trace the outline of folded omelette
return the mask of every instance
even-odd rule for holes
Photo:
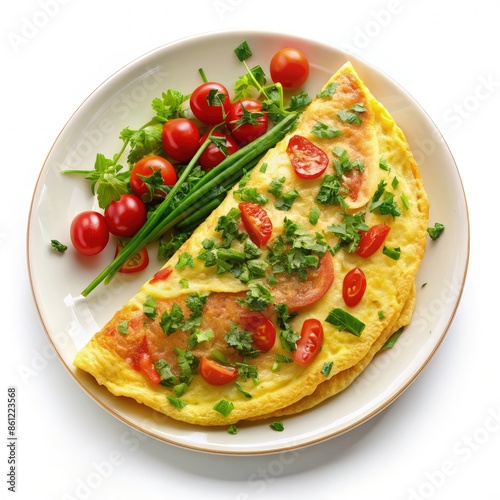
[[[428,223],[428,201],[419,171],[404,135],[385,108],[373,97],[349,61],[330,78],[301,116],[295,129],[273,148],[233,190],[168,261],[90,340],[74,359],[75,366],[87,372],[114,395],[132,398],[174,419],[198,425],[213,426],[295,413],[309,409],[346,388],[365,368],[393,332],[410,321],[415,302],[415,278],[424,255]],[[322,329],[321,346],[305,346],[313,352],[304,364],[294,361],[303,328],[313,320]],[[345,304],[344,277],[355,268],[362,270],[367,286],[358,304]],[[200,375],[208,360],[233,372],[236,377],[227,383]],[[276,334],[265,348],[259,343],[253,325],[266,323]],[[306,173],[316,170],[306,163],[318,161],[310,151],[328,159],[326,170],[317,175],[297,175],[302,165]],[[384,228],[383,242],[373,236],[372,228]],[[305,157],[292,148],[297,144],[307,144]]]

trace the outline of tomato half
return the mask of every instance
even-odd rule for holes
[[[299,135],[294,135],[289,141],[287,147],[287,153],[293,168],[297,176],[303,179],[314,179],[322,175],[328,166],[329,162],[328,155],[320,148],[304,137]]]
[[[244,322],[243,323],[245,331],[252,333],[253,344],[254,348],[262,352],[268,352],[274,345],[276,337],[276,328],[273,322],[268,318],[262,314],[256,313],[243,318]]]
[[[269,241],[273,227],[272,222],[267,213],[266,210],[256,203],[250,202],[241,202],[238,206],[241,213],[242,220],[246,231],[249,235],[252,242],[260,248],[264,246]]]
[[[296,89],[302,85],[308,78],[310,67],[307,57],[300,50],[293,48],[283,48],[276,53],[271,60],[270,65],[270,72],[273,82],[280,83],[285,89],[292,90]]]
[[[93,211],[85,211],[76,215],[73,220],[70,227],[70,238],[75,249],[80,253],[87,256],[91,256],[96,255],[102,251],[106,246],[109,240],[109,231],[104,217],[101,213]]]
[[[355,253],[360,256],[366,258],[375,253],[382,245],[386,237],[390,230],[389,226],[385,224],[378,224],[369,228],[369,231],[360,231],[361,237],[357,249]]]
[[[232,104],[226,118],[226,125],[232,135],[240,145],[245,145],[250,143],[267,132],[269,122],[268,115],[262,111],[262,104],[254,99],[244,99]]]
[[[162,157],[155,155],[148,155],[137,162],[132,168],[130,176],[130,185],[133,193],[142,199],[147,203],[154,197],[165,197],[165,192],[161,189],[146,182],[143,178],[151,177],[155,172],[159,170],[165,186],[173,186],[177,181],[177,173],[174,167],[169,161]]]
[[[110,233],[119,237],[128,238],[134,235],[142,226],[146,220],[147,216],[147,209],[142,199],[137,196],[130,194],[122,194],[119,199],[111,202],[109,206],[105,209],[104,216]]]
[[[135,273],[144,270],[148,266],[149,262],[149,256],[146,247],[143,247],[125,262],[119,270],[120,273],[129,274]],[[118,241],[115,256],[123,249],[123,245]]]
[[[354,268],[345,275],[343,283],[343,298],[347,306],[353,307],[361,301],[366,289],[366,276],[360,268]]]
[[[321,322],[316,319],[312,318],[304,321],[302,326],[300,338],[297,342],[297,348],[293,353],[293,360],[298,364],[305,367],[311,363],[318,353],[323,343],[324,334]]]
[[[205,124],[210,125],[214,125],[223,122],[231,104],[228,89],[223,85],[216,82],[205,82],[197,87],[192,93],[190,97],[190,106],[192,111],[196,118]]]
[[[189,162],[199,148],[200,133],[198,128],[194,122],[185,118],[176,118],[166,121],[162,128],[162,143],[167,154],[174,160],[180,162]]]
[[[237,368],[230,366],[223,365],[215,361],[205,357],[201,357],[198,369],[201,376],[209,384],[218,386],[227,384],[235,380],[238,376]]]
[[[212,136],[216,138],[220,138],[221,143],[220,147],[216,142],[211,142],[199,157],[199,164],[205,171],[210,170],[218,165],[228,156],[239,150],[239,145],[231,135],[218,132],[212,132]],[[200,147],[205,142],[209,135],[207,131],[201,138],[199,142]]]

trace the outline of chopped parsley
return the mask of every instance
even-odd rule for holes
[[[249,291],[247,292],[246,299],[238,299],[238,303],[247,307],[252,310],[257,311],[261,311],[266,309],[273,301],[273,297],[268,289],[263,285],[257,282],[249,284]]]
[[[255,357],[259,354],[258,350],[253,349],[252,344],[253,342],[252,333],[244,330],[239,329],[236,324],[232,324],[229,332],[225,335],[224,339],[229,347],[236,349],[242,356]]]
[[[171,396],[167,396],[167,398],[171,405],[178,409],[182,409],[183,408],[187,405],[187,403],[176,397]]]
[[[57,240],[56,239],[52,239],[50,242],[51,244],[51,248],[55,250],[60,253],[64,253],[67,249],[68,247]]]
[[[320,210],[316,205],[312,205],[310,209],[308,219],[311,224],[312,225],[316,225],[319,220],[320,214]]]
[[[225,400],[220,401],[214,405],[213,409],[225,417],[226,417],[231,413],[234,408],[234,404]]]
[[[359,337],[363,331],[366,325],[362,322],[346,311],[342,309],[338,308],[333,308],[330,312],[325,320],[330,323],[337,327],[341,331],[346,330],[354,335]]]
[[[361,236],[360,231],[368,231],[369,227],[365,222],[365,212],[362,211],[354,214],[349,214],[345,213],[343,216],[343,222],[338,224],[334,224],[328,227],[327,230],[335,235],[339,238],[338,244],[333,248],[334,254],[341,248],[346,247],[348,252],[351,253],[355,252],[358,246]]]
[[[160,322],[160,326],[162,330],[166,335],[170,335],[180,329],[181,325],[185,318],[181,308],[176,302],[172,306],[170,313],[164,311],[161,317]]]
[[[362,120],[358,113],[365,113],[366,109],[363,105],[359,104],[354,104],[351,108],[343,110],[337,111],[337,116],[344,122],[351,124],[360,125],[362,124]]]
[[[401,327],[393,334],[391,336],[383,345],[380,349],[388,349],[392,348],[403,332],[405,327]]]
[[[214,338],[214,333],[212,329],[208,329],[202,330],[197,329],[191,333],[188,338],[187,345],[189,349],[194,349],[201,343],[206,342]]]
[[[187,331],[200,326],[202,318],[202,314],[205,303],[209,294],[203,294],[193,293],[188,295],[186,299],[186,305],[191,312],[189,318],[184,321],[181,325],[182,331]]]
[[[342,184],[342,180],[337,176],[327,174],[323,178],[322,183],[314,201],[318,203],[328,205],[339,205],[347,209],[347,205],[345,201],[348,191]]]
[[[389,192],[385,190],[387,183],[383,180],[381,180],[369,205],[369,211],[371,212],[378,211],[382,215],[392,215],[394,218],[401,215],[401,212],[398,207],[397,203],[394,199],[394,193]]]
[[[122,320],[118,325],[117,331],[121,334],[124,335],[128,335],[128,321],[126,320]]]
[[[333,367],[333,361],[329,361],[331,362],[325,362],[322,367],[321,372],[325,377],[328,377]]]
[[[427,231],[430,236],[432,240],[436,240],[440,237],[443,232],[445,228],[445,227],[442,223],[436,222],[434,226],[433,227],[429,227],[428,226]]]
[[[279,210],[285,211],[289,211],[294,203],[295,199],[299,197],[299,192],[295,189],[294,189],[282,194],[280,198],[275,202],[274,206]]]
[[[177,264],[175,265],[175,269],[179,269],[180,270],[185,268],[188,267],[194,268],[194,262],[192,257],[189,253],[185,252],[179,256],[179,258]]]
[[[272,180],[267,191],[272,194],[277,198],[281,197],[283,185],[286,179],[283,175],[282,177],[276,178]]]
[[[389,257],[394,260],[399,260],[401,254],[401,250],[400,247],[394,248],[390,248],[384,245],[383,250],[383,254]]]
[[[260,205],[264,205],[268,203],[268,198],[263,194],[258,192],[257,188],[253,187],[244,187],[234,191],[233,195],[236,200],[240,202],[251,202],[256,203]]]
[[[338,86],[338,82],[331,82],[318,93],[316,97],[321,98],[331,97],[335,92]]]
[[[298,349],[296,344],[300,337],[300,334],[294,331],[289,324],[288,320],[293,316],[289,313],[287,304],[275,304],[275,308],[278,314],[278,323],[280,327],[279,337],[283,348],[285,351],[290,352]],[[280,362],[287,362],[284,358],[280,358]]]
[[[276,421],[272,423],[271,422],[270,427],[272,430],[280,432],[284,430],[284,426],[282,422],[280,421]]]
[[[314,135],[319,138],[329,138],[327,139],[334,138],[339,136],[343,133],[338,129],[322,122],[319,121],[315,123],[311,132]]]
[[[156,306],[157,306],[156,300],[153,296],[147,295],[146,299],[143,305],[143,309],[144,313],[148,318],[153,320],[156,318],[157,312]]]
[[[173,387],[177,383],[178,379],[171,371],[171,367],[167,361],[162,358],[154,363],[154,367],[160,376],[160,383],[165,386],[169,387]]]

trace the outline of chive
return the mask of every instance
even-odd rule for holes
[[[291,113],[280,121],[270,130],[256,140],[227,157],[216,167],[211,170],[197,182],[190,192],[175,208],[171,209],[173,198],[196,164],[200,155],[210,142],[210,138],[206,140],[183,171],[178,181],[152,215],[117,256],[81,293],[85,297],[102,282],[108,283],[127,260],[143,247],[194,213],[206,214],[207,195],[215,188],[244,175],[249,165],[254,165],[263,154],[281,140],[292,127],[298,117],[298,113]]]

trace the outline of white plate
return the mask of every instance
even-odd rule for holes
[[[225,32],[184,39],[153,51],[136,60],[112,76],[90,95],[69,120],[52,147],[40,174],[33,198],[28,227],[28,260],[32,290],[44,328],[68,371],[92,398],[120,420],[149,435],[171,444],[200,451],[229,454],[260,454],[288,450],[319,442],[345,432],[366,421],[392,403],[417,376],[430,359],[447,333],[459,302],[466,275],[469,251],[469,230],[467,208],[459,173],[443,138],[418,104],[390,78],[357,58],[331,47],[288,35],[254,32]],[[139,127],[151,117],[150,102],[170,87],[188,93],[201,81],[197,70],[202,67],[210,79],[221,81],[231,88],[235,79],[244,73],[244,69],[233,53],[233,49],[246,39],[254,54],[249,62],[251,66],[259,64],[268,72],[268,63],[275,52],[284,46],[294,46],[304,51],[312,65],[306,89],[312,96],[344,62],[350,59],[370,90],[388,109],[406,134],[420,167],[431,203],[430,224],[439,221],[447,227],[438,242],[430,241],[417,281],[418,299],[413,321],[393,349],[379,355],[351,387],[313,410],[284,419],[284,432],[274,432],[266,423],[238,424],[238,435],[230,435],[225,428],[202,428],[176,422],[130,400],[113,396],[90,377],[75,370],[72,364],[75,354],[153,272],[158,263],[153,262],[146,271],[129,278],[117,277],[109,286],[100,286],[86,299],[79,298],[79,293],[103,268],[112,256],[112,247],[97,258],[81,258],[71,248],[62,256],[48,246],[52,238],[68,243],[71,219],[80,211],[96,207],[87,181],[59,173],[63,168],[92,168],[96,153],[100,152],[110,157],[120,148],[119,131],[126,126]]]

